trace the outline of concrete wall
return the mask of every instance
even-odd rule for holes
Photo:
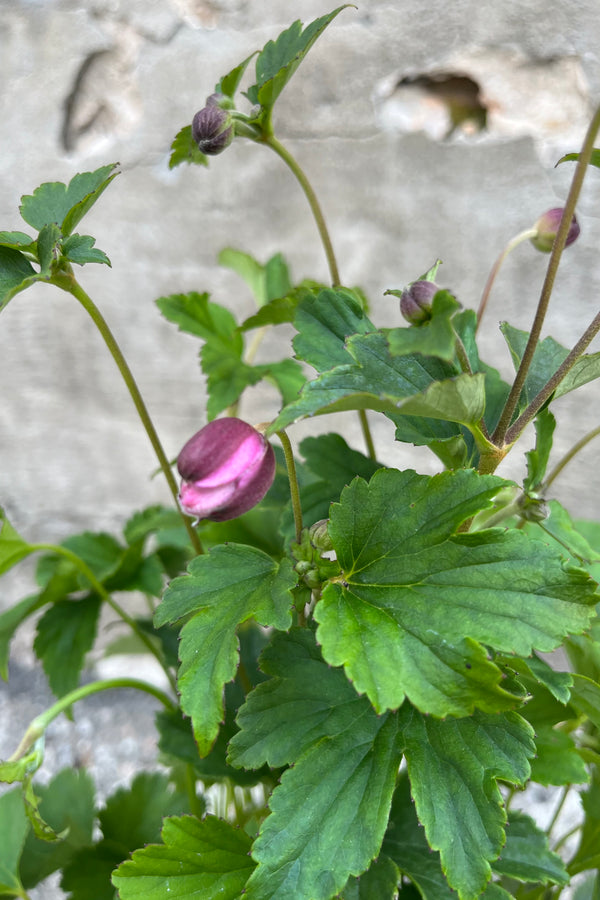
[[[229,244],[265,258],[280,249],[289,260],[295,277],[328,278],[325,260],[303,198],[281,161],[264,149],[239,139],[206,170],[189,166],[168,172],[168,148],[174,134],[202,104],[218,77],[300,15],[305,23],[329,9],[319,0],[254,4],[240,0],[134,0],[7,2],[0,6],[2,113],[0,120],[0,225],[19,228],[18,199],[45,180],[68,180],[74,173],[119,159],[123,172],[84,222],[114,267],[86,266],[81,283],[97,301],[120,340],[171,456],[204,420],[203,387],[196,360],[196,343],[162,321],[152,301],[163,293],[201,289],[246,316],[253,301],[235,275],[216,266],[217,251]],[[275,127],[306,169],[323,202],[346,283],[362,285],[372,298],[374,320],[387,325],[399,322],[397,306],[382,291],[414,279],[439,256],[444,260],[441,278],[466,306],[476,306],[489,267],[505,240],[564,198],[571,167],[551,168],[562,151],[576,149],[600,90],[600,17],[595,3],[544,2],[365,2],[342,12],[321,38],[279,101]],[[147,480],[155,461],[113,364],[81,308],[53,288],[37,286],[13,300],[0,320],[0,382],[4,387],[0,413],[0,497],[17,525],[33,538],[57,537],[75,527],[98,527],[124,518],[132,508],[166,496],[159,480]],[[546,330],[570,346],[595,312],[600,270],[594,255],[600,234],[598,174],[592,171],[581,210],[583,238],[566,254]],[[493,294],[483,339],[486,354],[510,374],[508,358],[495,325],[505,317],[521,328],[529,325],[547,260],[525,245],[510,258]],[[444,103],[415,87],[396,87],[401,78],[441,70],[467,73],[477,82],[489,113],[486,131],[458,131],[445,139]],[[598,387],[560,402],[557,451],[563,450],[597,418]],[[597,496],[573,469],[556,489],[574,488],[576,513],[593,514]],[[433,472],[436,460],[405,446],[383,450],[384,459]],[[243,412],[250,419],[270,418],[276,411],[276,396],[253,390]],[[389,442],[392,431],[385,420],[374,425],[381,444]],[[274,335],[263,354],[280,356],[282,340]]]

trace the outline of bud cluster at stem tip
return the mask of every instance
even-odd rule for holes
[[[192,122],[192,136],[201,152],[208,155],[217,155],[224,151],[232,142],[234,135],[234,129],[231,113],[220,105],[220,95],[214,94],[207,98],[206,106],[196,113]]]
[[[199,519],[209,519],[213,521],[223,521],[234,518],[246,512],[262,500],[274,480],[275,470],[275,455],[272,447],[263,435],[249,424],[235,417],[215,419],[199,431],[185,444],[177,459],[177,466],[182,479],[179,495],[180,504],[184,512]]]
[[[531,239],[531,243],[540,251],[549,253],[552,249],[556,235],[560,225],[563,213],[563,208],[552,208],[542,215],[536,222],[534,226],[536,233]],[[566,239],[565,246],[568,246],[576,240],[580,233],[580,227],[575,216],[573,216]]]

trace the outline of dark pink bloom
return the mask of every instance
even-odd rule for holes
[[[403,317],[412,324],[422,324],[430,319],[433,299],[435,295],[440,289],[436,283],[428,280],[424,280],[414,282],[406,289],[402,293],[400,301],[400,307]]]
[[[212,98],[218,95],[212,95],[207,101],[208,105],[196,113],[192,122],[192,136],[201,151],[208,155],[217,155],[225,150],[232,143],[234,132],[231,115],[228,111],[220,107]]]
[[[531,238],[531,241],[536,248],[543,252],[551,252],[556,234],[560,225],[563,213],[563,208],[552,208],[539,218],[534,226],[537,232],[535,236]],[[575,216],[573,216],[568,233],[565,246],[568,246],[576,240],[580,233],[580,227]]]
[[[222,521],[238,517],[260,502],[273,482],[275,471],[275,456],[271,446],[263,435],[250,425],[238,418],[229,417],[213,420],[199,431],[185,444],[178,457],[177,466],[182,479],[179,495],[180,504],[184,512],[199,519]]]

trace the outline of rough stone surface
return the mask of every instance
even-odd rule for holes
[[[122,172],[84,222],[111,259],[113,268],[87,266],[80,281],[102,309],[130,363],[170,457],[204,422],[204,394],[195,341],[161,320],[153,300],[166,293],[205,289],[243,318],[252,311],[252,299],[234,274],[216,265],[217,252],[228,244],[265,259],[279,250],[289,259],[294,277],[327,279],[326,263],[303,197],[281,162],[260,147],[238,140],[209,167],[168,170],[169,145],[175,133],[193,117],[220,76],[298,17],[307,22],[329,9],[319,0],[273,0],[267,5],[235,0],[10,0],[0,5],[0,228],[19,229],[18,200],[44,180],[69,180],[74,173],[120,159]],[[345,284],[360,284],[371,297],[374,321],[389,326],[400,322],[397,302],[382,293],[414,279],[439,257],[445,260],[440,279],[468,307],[476,307],[490,266],[506,241],[565,198],[571,168],[552,168],[561,153],[576,149],[600,91],[600,20],[595,2],[458,0],[454,3],[363,0],[358,10],[345,9],[319,41],[279,100],[275,128],[309,174],[326,212]],[[0,319],[0,500],[16,527],[32,541],[57,541],[76,529],[118,529],[134,509],[169,498],[159,478],[150,479],[156,462],[114,365],[83,310],[69,297],[39,285],[11,301]],[[83,740],[104,793],[131,773],[131,756],[122,748],[136,746],[136,765],[151,762],[151,705],[119,699],[103,710],[101,700],[52,732],[47,772],[75,760]],[[600,179],[591,171],[580,208],[582,238],[565,255],[545,331],[571,346],[596,312],[599,293]],[[404,76],[441,70],[470,73],[488,106],[489,129],[477,133],[459,129],[449,136],[413,130],[397,85]],[[509,376],[510,362],[495,327],[500,319],[528,329],[548,259],[523,245],[507,261],[493,293],[482,337],[483,355]],[[10,686],[1,688],[2,729],[0,756],[13,748],[28,720],[49,701],[30,649],[30,628],[16,637]],[[577,517],[597,514],[600,483],[592,444],[556,484],[556,494]],[[598,385],[593,384],[559,403],[555,459],[598,421]],[[384,462],[434,473],[437,459],[409,446],[393,446],[391,423],[373,419],[375,439]],[[278,406],[273,392],[251,390],[241,413],[252,422],[272,418]],[[4,579],[0,605],[5,607],[29,591],[27,568]],[[440,113],[439,101],[410,95],[411,110]],[[279,358],[282,338],[278,332],[263,344],[261,359]],[[333,427],[327,418],[292,430],[292,438]],[[352,444],[362,446],[351,415],[341,419]],[[520,462],[500,472],[520,476]]]

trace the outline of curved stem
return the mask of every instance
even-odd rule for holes
[[[295,526],[295,532],[296,542],[300,543],[303,524],[302,519],[302,513],[299,495],[299,489],[295,464],[291,443],[285,431],[281,430],[276,432],[281,442],[284,454],[288,475]]]
[[[149,694],[157,699],[171,712],[175,712],[177,708],[176,704],[162,691],[152,685],[136,679],[126,677],[96,681],[76,689],[68,693],[42,714],[33,719],[28,728],[16,751],[12,754],[8,761],[13,762],[24,756],[33,745],[43,734],[49,724],[63,712],[80,700],[102,691],[117,688],[130,688],[139,690]]]
[[[128,389],[141,421],[151,443],[172,495],[194,548],[198,554],[204,553],[201,542],[189,518],[184,515],[179,506],[177,484],[167,458],[133,375],[106,321],[87,293],[82,289],[72,273],[68,272],[53,276],[51,283],[71,294],[77,299],[89,315],[98,329],[114,360]]]
[[[374,444],[368,421],[367,414],[365,409],[361,409],[359,412],[359,418],[363,435],[367,449],[369,459],[376,460],[376,453]]]
[[[269,147],[285,162],[297,179],[308,201],[316,223],[326,256],[333,286],[340,285],[340,278],[332,243],[321,208],[316,195],[304,172],[295,159],[283,145],[270,133],[265,137],[264,142]]]
[[[578,360],[600,330],[600,313],[598,313],[577,343],[554,374],[548,381],[513,424],[506,432],[505,437],[506,443],[511,444],[517,439],[525,427],[535,416]]]
[[[117,602],[95,576],[93,572],[81,558],[64,546],[51,544],[39,543],[30,546],[32,552],[50,552],[62,556],[71,562],[87,580],[92,588],[132,630],[149,651],[157,660],[165,672],[174,691],[176,690],[176,685],[172,675],[168,670],[160,652],[152,642],[149,636],[140,628],[138,624]]]
[[[486,309],[492,287],[503,262],[509,253],[520,244],[524,241],[535,236],[538,230],[534,228],[529,228],[519,233],[508,242],[496,260],[490,272],[483,292],[481,298],[477,312],[477,319],[475,333],[477,332]]]
[[[495,443],[501,445],[507,436],[511,420],[516,407],[535,351],[537,347],[542,327],[548,307],[562,253],[564,249],[569,230],[593,148],[594,142],[600,126],[600,107],[598,107],[588,129],[577,164],[551,253],[545,278],[531,331],[515,380],[493,437]]]
[[[555,480],[565,467],[575,456],[581,450],[592,440],[596,437],[600,435],[600,426],[589,432],[576,443],[561,459],[556,465],[547,477],[544,482],[541,490],[542,494],[546,491],[550,484]]]
[[[571,789],[571,784],[566,784],[563,789],[562,794],[549,824],[546,830],[548,837],[550,837],[551,833],[555,826],[560,816],[563,809],[569,793]]]

